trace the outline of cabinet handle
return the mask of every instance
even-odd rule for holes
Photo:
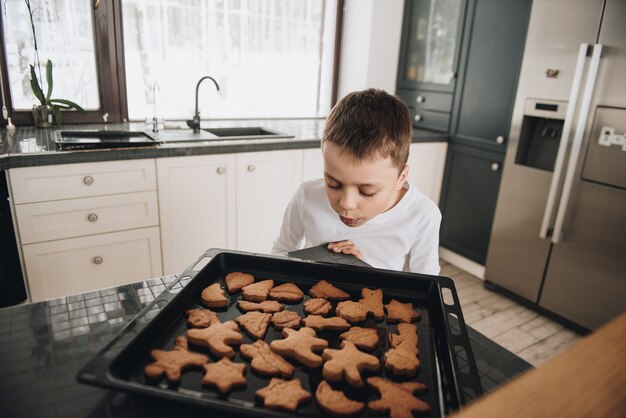
[[[93,213],[92,213],[88,215],[87,219],[91,222],[95,222],[99,219],[98,218],[97,214]]]
[[[424,118],[421,115],[417,114],[414,116],[414,120],[417,122],[419,122]]]
[[[504,142],[504,137],[502,136],[498,136],[496,139],[496,143],[499,144],[503,144]]]
[[[501,166],[497,163],[492,163],[491,166],[491,170],[495,172],[499,171],[500,167]]]
[[[416,97],[416,102],[418,103],[422,103],[426,101],[425,97],[420,95]]]
[[[83,179],[84,184],[89,185],[93,184],[94,180],[92,176],[85,176]]]
[[[247,166],[247,170],[250,172],[254,172],[256,169],[255,165],[251,164]]]
[[[216,171],[218,175],[222,175],[226,172],[226,168],[222,167],[218,167]]]
[[[97,256],[93,258],[92,262],[97,265],[99,265],[103,263],[103,258],[101,256]]]

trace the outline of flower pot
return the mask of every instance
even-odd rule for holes
[[[53,125],[54,119],[53,110],[51,106],[45,105],[39,105],[37,106],[33,106],[32,111],[33,119],[34,123],[37,128],[48,128]]]

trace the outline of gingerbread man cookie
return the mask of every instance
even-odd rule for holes
[[[344,379],[352,386],[358,388],[363,387],[363,382],[361,376],[361,372],[366,371],[375,371],[379,369],[380,365],[378,358],[370,354],[359,351],[351,341],[342,341],[340,350],[332,349],[324,349],[322,356],[325,361],[323,368],[323,377],[329,381],[339,381]]]
[[[241,290],[243,300],[254,302],[261,302],[267,300],[270,291],[274,285],[274,281],[270,279],[258,282],[245,286]]]
[[[221,288],[219,283],[215,283],[210,285],[203,290],[201,294],[201,300],[207,307],[212,308],[222,308],[227,306],[228,301],[226,297],[223,289]]]
[[[292,283],[286,283],[273,288],[272,288],[269,294],[269,298],[284,302],[293,303],[299,302],[304,298],[304,294],[300,288],[296,285]]]
[[[321,280],[309,289],[309,293],[312,297],[317,298],[323,298],[331,300],[345,300],[349,298],[349,294],[342,290],[334,286],[325,280]]]
[[[220,322],[216,313],[210,310],[206,309],[191,309],[186,312],[188,316],[187,322],[190,326],[200,328],[204,328],[209,327],[213,323]]]
[[[252,339],[264,339],[272,314],[254,311],[252,312],[248,312],[236,318],[235,321]]]
[[[420,316],[415,310],[412,303],[402,303],[396,300],[397,299],[392,299],[390,303],[384,306],[387,313],[387,323],[395,323],[399,322],[410,323],[420,318]]]
[[[190,342],[207,347],[208,347],[212,354],[218,357],[234,357],[236,353],[230,345],[238,345],[243,342],[243,338],[235,321],[227,321],[223,323],[213,323],[210,327],[202,329],[188,329],[187,336]]]
[[[256,396],[262,400],[264,407],[272,409],[280,409],[292,412],[295,412],[300,404],[309,401],[311,397],[310,393],[304,390],[301,385],[300,379],[296,379],[288,381],[277,378],[272,378],[268,386],[257,391]]]
[[[182,371],[191,367],[200,366],[208,362],[208,356],[188,351],[187,340],[182,336],[176,337],[176,345],[173,350],[168,351],[157,349],[153,349],[150,353],[155,362],[148,364],[145,369],[145,373],[148,378],[155,379],[165,374],[170,382],[176,382],[180,381]]]
[[[270,347],[272,351],[284,357],[293,358],[301,363],[306,367],[311,368],[315,368],[321,366],[323,362],[323,358],[315,353],[323,350],[328,347],[328,342],[323,339],[317,338],[315,330],[306,327],[299,330],[295,330],[290,328],[285,328],[282,333],[285,338],[280,340],[275,340],[271,342]]]
[[[258,340],[251,344],[242,344],[240,347],[240,352],[243,357],[251,361],[250,367],[259,374],[266,376],[274,376],[288,379],[292,377],[294,370],[294,366],[272,351],[267,343],[262,340]]]
[[[339,390],[334,390],[326,381],[322,381],[318,386],[315,395],[318,406],[326,413],[336,416],[348,416],[357,414],[363,411],[365,404],[361,402],[355,401],[347,398],[343,392]]]
[[[376,413],[389,413],[391,418],[413,418],[413,412],[428,412],[432,408],[425,402],[420,400],[413,396],[414,391],[426,391],[426,385],[416,382],[395,383],[380,377],[371,377],[367,379],[368,385],[376,389],[381,394],[381,399],[376,400],[369,402],[368,407],[371,412]]]
[[[202,365],[206,372],[201,382],[205,385],[218,387],[217,388],[221,395],[225,395],[231,391],[234,387],[245,387],[246,385],[245,372],[246,364],[236,363],[225,357],[216,362]]]

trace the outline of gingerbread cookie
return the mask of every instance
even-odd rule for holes
[[[205,385],[218,387],[217,388],[221,395],[225,395],[231,391],[235,387],[246,387],[245,371],[246,367],[245,364],[232,362],[229,358],[224,357],[217,362],[203,365],[205,372],[202,382]]]
[[[308,315],[306,318],[302,319],[302,323],[305,327],[309,327],[317,331],[320,331],[328,329],[332,330],[343,331],[348,329],[352,326],[344,319],[339,317],[333,317],[327,318],[317,315]]]
[[[412,303],[402,303],[396,300],[397,299],[392,299],[390,303],[383,306],[387,312],[387,323],[395,323],[399,322],[410,323],[418,319],[419,319],[420,315],[414,310]]]
[[[345,379],[351,386],[358,388],[363,387],[363,382],[361,376],[361,372],[366,371],[375,371],[379,369],[380,365],[378,358],[370,354],[359,351],[351,341],[342,341],[340,350],[332,349],[324,349],[322,356],[325,361],[323,368],[323,378],[329,381],[340,381]]]
[[[274,376],[288,379],[292,377],[294,370],[294,366],[272,351],[267,343],[262,340],[258,340],[251,344],[244,344],[240,346],[240,352],[243,357],[251,361],[250,367],[257,373],[266,376]]]
[[[214,283],[203,290],[201,294],[201,300],[207,307],[212,308],[222,308],[227,306],[228,301],[226,297],[223,289],[221,288],[219,283]]]
[[[268,386],[256,391],[256,396],[262,400],[264,407],[272,409],[280,409],[292,412],[295,412],[300,404],[309,401],[311,397],[310,393],[304,390],[301,385],[300,379],[296,379],[288,381],[277,378],[272,378]]]
[[[227,321],[223,323],[213,323],[210,327],[202,329],[188,329],[187,336],[190,342],[207,347],[208,347],[212,354],[218,357],[234,357],[236,353],[230,345],[238,345],[243,342],[243,338],[235,321]]]
[[[352,342],[360,349],[370,351],[374,349],[378,345],[379,339],[378,333],[376,329],[368,328],[355,327],[351,327],[349,330],[339,335],[340,339]]]
[[[315,395],[318,406],[326,413],[336,416],[348,416],[358,414],[364,409],[365,405],[364,403],[352,400],[346,397],[342,391],[333,389],[326,381],[322,381],[318,386]]]
[[[299,287],[292,283],[286,283],[273,288],[272,288],[269,294],[269,297],[276,300],[291,303],[295,303],[299,302],[303,299],[304,295],[302,291]]]
[[[367,316],[367,312],[364,306],[360,302],[356,302],[348,300],[348,301],[339,302],[337,306],[335,311],[337,316],[342,318],[351,323],[356,323],[361,322],[365,320]]]
[[[389,334],[389,340],[391,349],[385,353],[384,360],[385,368],[395,375],[400,376],[413,376],[417,371],[420,365],[420,361],[417,357],[418,352],[417,341],[418,343],[417,328],[414,324],[399,323],[397,327],[398,329],[398,334]]]
[[[253,275],[241,272],[232,272],[227,274],[225,278],[226,285],[229,293],[232,294],[238,292],[242,288],[253,283],[254,281],[254,277]]]
[[[247,301],[256,302],[261,302],[267,300],[270,291],[274,285],[274,281],[270,279],[271,280],[265,280],[248,285],[242,288],[242,298]]]
[[[286,310],[274,314],[271,319],[272,324],[276,329],[281,330],[285,328],[291,328],[296,329],[300,328],[300,324],[301,318],[297,312],[293,311]]]
[[[295,330],[290,328],[285,328],[282,333],[285,338],[280,340],[275,340],[271,342],[270,347],[272,351],[284,357],[293,358],[301,363],[306,367],[311,368],[315,368],[321,366],[323,362],[323,358],[315,353],[323,350],[328,347],[328,342],[323,339],[317,338],[315,330],[306,327],[299,330]]]
[[[262,339],[264,338],[268,328],[272,314],[254,311],[252,312],[248,312],[236,318],[235,321],[252,339]]]
[[[153,349],[150,353],[155,362],[148,364],[145,368],[145,373],[148,378],[156,379],[165,374],[170,382],[176,382],[180,381],[182,371],[191,367],[200,366],[208,362],[208,357],[205,355],[189,352],[186,338],[179,335],[176,339],[176,345],[174,349],[170,351],[157,349]]]
[[[275,313],[283,310],[285,306],[276,301],[268,301],[268,300],[261,302],[251,302],[242,300],[238,300],[238,305],[239,309],[245,312],[258,311],[266,313]]]
[[[390,418],[413,418],[413,412],[428,412],[432,408],[425,402],[420,400],[413,396],[413,393],[417,391],[423,392],[427,389],[426,385],[416,382],[395,383],[380,377],[371,377],[367,379],[368,385],[377,390],[381,394],[381,399],[370,401],[368,405],[369,410],[374,413],[389,413]]]
[[[330,302],[326,299],[322,298],[312,298],[304,302],[303,307],[305,313],[313,315],[319,315],[324,316],[328,314],[332,310],[332,306]]]
[[[377,321],[381,321],[384,317],[383,300],[383,293],[381,289],[377,289],[373,290],[365,288],[363,288],[361,292],[361,297],[360,301],[363,305],[368,313]]]
[[[207,309],[191,309],[186,312],[188,317],[187,322],[190,326],[200,328],[204,328],[208,327],[213,323],[220,322],[216,313]]]
[[[312,297],[317,298],[323,298],[331,300],[345,300],[349,298],[349,294],[342,290],[337,288],[325,280],[321,280],[312,287],[310,288],[309,293]]]

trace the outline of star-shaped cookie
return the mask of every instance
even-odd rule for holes
[[[285,338],[280,340],[275,340],[271,342],[270,347],[272,351],[284,357],[293,358],[309,368],[315,368],[321,366],[323,362],[322,357],[314,353],[320,351],[328,347],[328,341],[316,337],[316,332],[311,328],[305,327],[298,330],[287,328],[283,329],[282,333]]]
[[[363,382],[361,376],[361,371],[375,371],[379,369],[380,363],[377,357],[360,351],[356,347],[351,341],[342,341],[340,350],[332,349],[324,349],[322,356],[325,361],[323,368],[323,378],[329,381],[339,381],[344,379],[352,386],[358,388],[363,387]]]
[[[223,323],[213,323],[210,327],[201,329],[191,329],[187,331],[187,336],[190,342],[200,345],[208,347],[212,354],[218,357],[234,357],[236,353],[230,345],[238,345],[243,342],[243,338],[235,321],[227,321]]]
[[[402,303],[396,300],[397,299],[392,299],[390,303],[383,306],[387,312],[387,323],[395,323],[399,322],[410,323],[418,319],[419,319],[420,315],[414,310],[412,303]]]
[[[263,402],[264,407],[272,409],[280,409],[292,412],[295,412],[299,404],[303,403],[311,399],[311,394],[303,389],[301,385],[300,379],[296,379],[287,381],[277,378],[272,378],[268,386],[257,391],[256,394]]]
[[[425,402],[420,400],[413,396],[413,392],[426,390],[426,385],[416,382],[395,383],[380,377],[371,377],[367,379],[368,385],[376,389],[381,395],[381,399],[376,400],[369,402],[368,407],[373,413],[389,413],[390,418],[413,418],[413,411],[418,412],[428,412],[432,408]]]
[[[208,357],[201,354],[189,352],[186,338],[182,336],[176,337],[176,345],[174,349],[169,351],[154,349],[150,353],[155,362],[148,364],[145,369],[145,373],[147,377],[154,379],[158,378],[165,373],[169,381],[178,382],[181,377],[182,370],[195,366],[201,366],[208,362]]]
[[[225,357],[217,362],[203,365],[205,372],[202,382],[204,385],[215,386],[222,395],[229,393],[234,387],[245,387],[246,385],[245,373],[246,365],[241,363],[235,363]]]

